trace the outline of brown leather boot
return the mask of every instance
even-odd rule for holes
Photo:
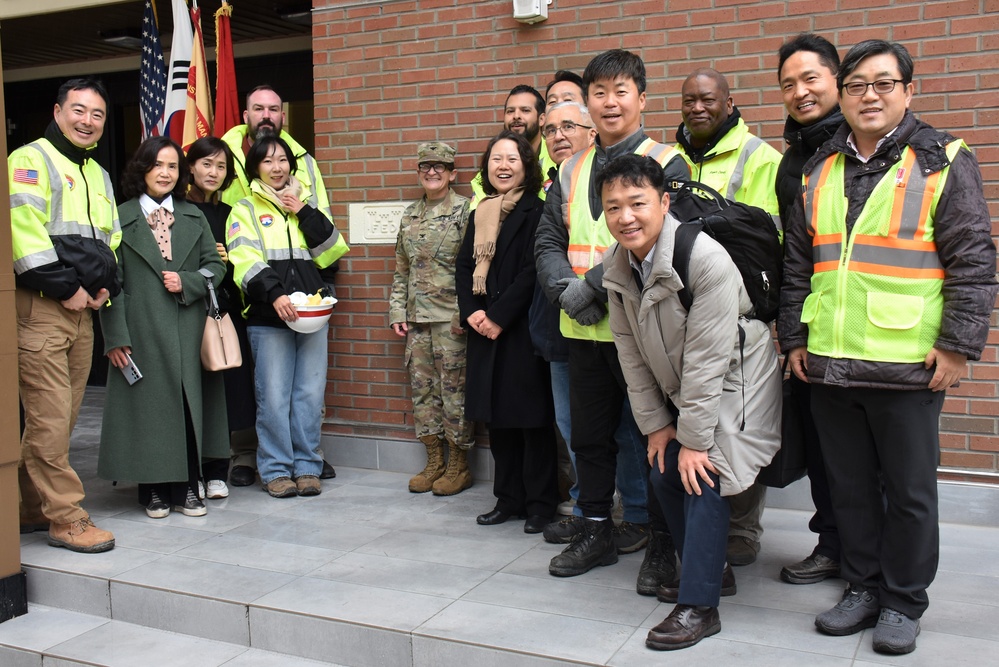
[[[445,496],[456,494],[472,486],[473,480],[467,465],[467,450],[448,442],[449,457],[448,464],[443,476],[434,483],[432,489],[434,495]]]
[[[81,553],[99,553],[112,549],[115,544],[114,535],[110,532],[97,528],[88,516],[67,524],[60,524],[52,523],[49,528],[48,543],[53,546],[62,547]]]
[[[445,440],[438,435],[434,434],[420,437],[421,442],[425,445],[427,453],[427,462],[425,468],[409,480],[409,490],[414,493],[430,492],[435,482],[445,474],[444,450]]]

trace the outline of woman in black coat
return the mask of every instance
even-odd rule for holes
[[[207,137],[196,140],[188,149],[187,164],[191,174],[191,187],[187,194],[187,199],[201,210],[209,224],[221,258],[226,264],[226,275],[216,292],[221,310],[229,314],[241,346],[242,366],[222,371],[224,381],[227,413],[231,442],[256,441],[255,429],[256,407],[253,386],[253,362],[246,331],[246,323],[242,313],[242,302],[239,290],[233,280],[233,267],[228,261],[225,244],[227,218],[232,207],[221,201],[220,193],[227,189],[235,177],[233,156],[227,144],[217,137]],[[212,499],[229,497],[228,485],[229,459],[204,462],[203,474],[206,484],[205,497]]]
[[[538,158],[524,136],[504,130],[489,142],[482,160],[482,182],[487,196],[472,214],[456,266],[456,284],[461,321],[469,328],[468,337],[465,418],[487,423],[495,466],[494,496],[498,499],[494,510],[476,518],[480,525],[502,524],[513,515],[527,515],[524,532],[537,533],[553,518],[557,504],[556,443],[553,424],[554,415],[548,365],[534,353],[529,330],[528,312],[535,287],[534,237],[544,204],[537,195],[542,185]]]

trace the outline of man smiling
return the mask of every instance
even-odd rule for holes
[[[657,588],[660,601],[677,603],[667,618],[649,632],[645,645],[656,650],[682,649],[720,631],[718,608],[721,595],[735,595],[737,583],[725,557],[729,513],[728,498],[745,490],[779,447],[780,409],[780,378],[769,328],[763,321],[747,318],[753,307],[736,266],[724,248],[705,234],[698,234],[691,247],[685,285],[674,268],[674,240],[681,223],[668,214],[669,197],[660,165],[647,157],[628,155],[610,161],[598,178],[607,226],[618,243],[606,253],[603,283],[609,294],[610,326],[638,426],[648,435],[648,458],[652,468],[650,482],[661,505],[682,562],[681,576]],[[689,310],[684,306],[678,292],[685,289],[692,298]],[[725,390],[736,385],[743,391]]]
[[[903,45],[870,39],[853,47],[842,60],[837,79],[841,108],[846,121],[804,166],[804,194],[790,207],[778,337],[794,374],[811,385],[811,406],[828,474],[833,508],[841,540],[841,577],[848,583],[840,602],[814,619],[817,629],[829,635],[850,635],[873,626],[873,649],[881,653],[899,654],[913,651],[939,558],[937,467],[939,460],[939,418],[945,394],[967,371],[967,359],[978,359],[986,341],[997,288],[991,223],[977,162],[963,142],[916,119],[909,109],[913,94],[913,60]]]
[[[761,208],[774,217],[779,230],[779,215],[773,184],[781,156],[772,146],[750,133],[731,96],[727,79],[716,70],[705,68],[696,70],[683,82],[681,112],[683,122],[676,134],[678,148],[690,166],[693,179],[715,189],[728,199]],[[764,508],[766,487],[755,484],[739,497],[731,500],[731,519],[728,543],[728,560],[733,565],[748,565],[756,560],[762,534],[761,516]]]
[[[801,195],[802,167],[823,143],[833,135],[842,123],[836,79],[839,66],[839,57],[835,47],[828,41],[814,34],[802,34],[784,44],[779,50],[778,77],[785,108],[788,114],[783,135],[788,147],[778,168],[775,189],[781,217],[785,218],[790,207]],[[805,445],[806,465],[815,512],[809,523],[809,529],[818,534],[818,544],[809,556],[800,561],[783,567],[780,572],[781,580],[794,584],[812,584],[837,575],[839,571],[840,541],[831,504],[829,486],[817,434],[811,421],[808,386],[792,374],[791,381],[795,398],[800,404],[800,412],[808,420]]]

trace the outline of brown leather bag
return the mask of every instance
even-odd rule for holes
[[[211,277],[205,275],[208,287],[208,295],[206,296],[207,314],[201,349],[201,358],[203,367],[209,371],[218,371],[238,367],[242,364],[241,349],[235,328],[228,313],[224,313],[220,311],[213,283]]]

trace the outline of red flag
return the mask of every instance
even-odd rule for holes
[[[230,19],[232,12],[232,8],[226,0],[222,0],[222,7],[215,13],[217,49],[216,54],[217,73],[216,114],[213,135],[219,137],[223,136],[228,130],[242,122],[239,112],[239,103],[235,72],[234,60],[230,27]]]
[[[194,32],[194,44],[188,78],[186,112],[185,110],[182,148],[186,151],[198,139],[210,135],[212,124],[212,109],[207,72],[200,12],[195,0],[190,11]]]

